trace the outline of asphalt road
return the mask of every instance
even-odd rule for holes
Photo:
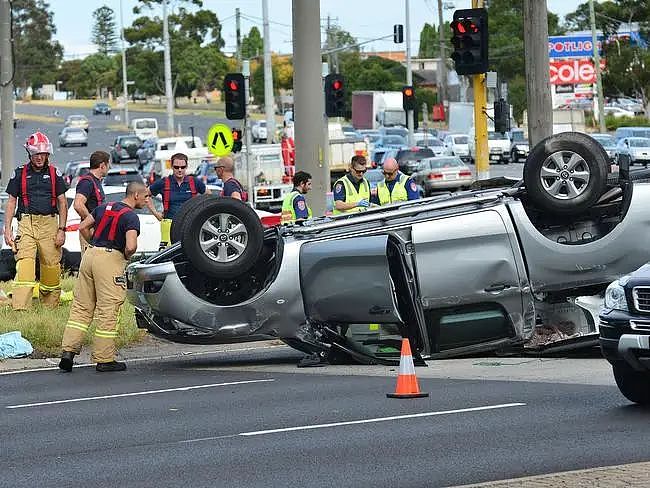
[[[294,364],[298,356],[292,351],[283,349],[219,354],[199,358],[130,364],[128,372],[100,375],[90,368],[77,368],[70,374],[47,371],[0,376],[0,486],[209,486],[232,487],[307,486],[448,486],[553,472],[650,460],[650,412],[627,403],[614,386],[597,385],[420,378],[421,389],[430,393],[430,398],[411,400],[386,399],[385,393],[393,390],[395,377],[320,374],[316,371],[281,373],[277,366]]]

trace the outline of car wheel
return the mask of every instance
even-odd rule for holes
[[[639,372],[634,370],[626,364],[614,364],[613,370],[616,383],[620,391],[628,400],[641,405],[650,405],[650,373]]]
[[[172,221],[170,232],[170,238],[172,243],[181,241],[185,225],[188,221],[187,217],[189,212],[191,212],[194,208],[203,203],[206,199],[213,198],[218,198],[218,196],[202,194],[190,199],[183,203],[179,210],[175,215]]]
[[[524,167],[524,181],[531,202],[540,209],[560,214],[577,214],[585,211],[594,205],[605,190],[607,174],[607,160],[600,144],[585,134],[570,132],[550,136],[539,143],[531,151]]]
[[[204,200],[187,214],[187,221],[181,236],[181,243],[186,255],[194,267],[213,277],[228,278],[237,276],[249,270],[255,263],[259,256],[263,246],[263,228],[260,220],[253,209],[237,199],[225,198],[212,198]]]

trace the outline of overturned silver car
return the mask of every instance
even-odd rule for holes
[[[205,196],[189,200],[175,221],[171,237],[179,242],[147,260],[127,267],[128,296],[135,306],[138,324],[156,335],[176,342],[217,344],[277,338],[302,352],[327,354],[332,361],[345,356],[369,363],[397,360],[401,336],[408,336],[417,354],[429,359],[530,345],[536,330],[573,324],[575,331],[551,341],[537,341],[534,346],[586,338],[597,340],[597,310],[584,297],[599,297],[611,281],[647,262],[650,231],[650,183],[632,180],[626,167],[610,175],[607,155],[599,144],[584,134],[566,133],[547,138],[532,149],[524,170],[524,180],[519,184],[439,196],[332,218],[318,218],[304,224],[263,229],[254,211],[239,201]]]

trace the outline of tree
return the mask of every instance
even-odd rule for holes
[[[263,40],[259,30],[255,25],[250,30],[248,34],[244,36],[242,40],[241,47],[242,59],[249,59],[264,55],[263,54]]]
[[[431,24],[425,23],[420,34],[419,48],[418,55],[421,58],[432,58],[437,57],[436,54],[438,51],[437,44],[438,36],[435,27]]]
[[[14,84],[25,89],[29,86],[39,86],[45,83],[54,83],[57,79],[57,71],[63,55],[63,46],[52,38],[56,31],[53,20],[53,15],[49,8],[49,4],[43,0],[12,0],[12,6],[14,47],[13,45],[15,71]]]
[[[646,108],[650,102],[650,69],[650,51],[630,44],[629,40],[622,40],[618,42],[606,44],[604,49],[607,62],[606,69],[603,75],[603,86],[605,94],[609,96],[618,96],[622,94],[640,96]]]
[[[83,80],[79,87],[83,94],[87,96],[95,94],[99,98],[102,87],[112,88],[116,85],[118,80],[117,75],[118,61],[118,57],[111,57],[101,53],[98,53],[85,57],[80,66],[79,75],[80,80]]]
[[[113,10],[105,5],[93,11],[94,24],[93,24],[91,41],[97,46],[100,53],[107,55],[117,50],[117,40],[115,14]]]

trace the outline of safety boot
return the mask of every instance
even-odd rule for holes
[[[126,363],[122,362],[113,361],[111,362],[101,363],[97,363],[96,368],[96,372],[112,372],[123,371],[127,369]]]
[[[73,359],[75,355],[75,352],[64,351],[61,356],[61,359],[59,364],[59,368],[67,372],[71,372],[73,367]]]

